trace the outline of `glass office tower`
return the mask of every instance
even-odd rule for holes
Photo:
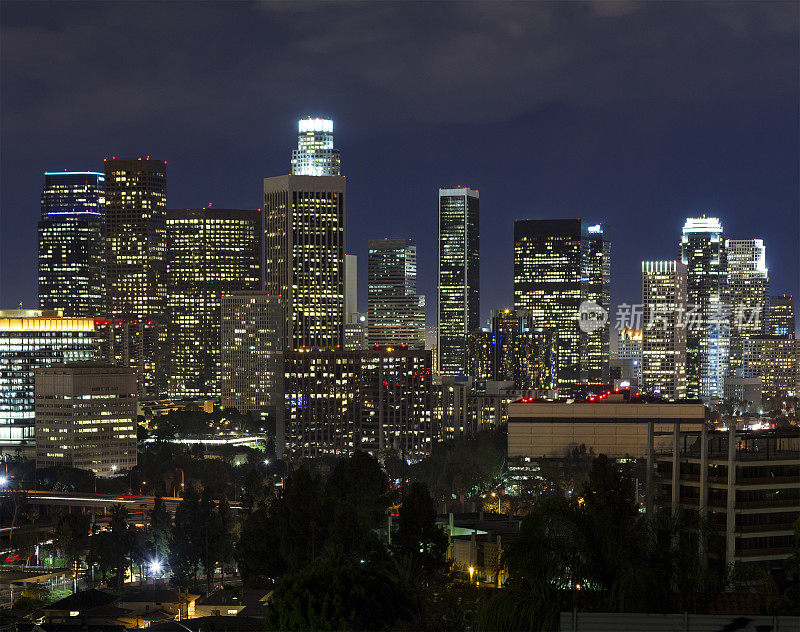
[[[370,345],[389,346],[398,346],[405,345],[412,348],[424,348],[425,340],[425,297],[416,293],[417,262],[415,242],[411,239],[376,239],[368,241],[368,337]]]
[[[600,224],[592,225],[581,219],[560,220],[516,220],[514,230],[514,309],[528,311],[536,327],[551,331],[556,339],[558,360],[557,383],[561,395],[572,396],[609,384],[609,330],[608,313],[610,305],[611,248]],[[593,315],[590,324],[581,320],[583,314]]]
[[[221,296],[226,293],[261,290],[261,210],[242,210],[203,208],[167,210],[167,262],[168,312],[167,329],[169,356],[168,361],[168,394],[177,398],[219,397]]]
[[[783,294],[776,296],[772,296],[769,301],[768,316],[768,324],[767,333],[771,335],[783,336],[791,338],[795,338],[795,314],[792,295],[788,294]]]
[[[333,133],[333,121],[327,119],[309,118],[298,121],[298,148],[292,151],[291,166],[291,174],[296,175],[323,176],[340,176],[340,151],[334,148]]]
[[[479,327],[479,196],[478,191],[467,188],[439,189],[438,319],[438,369],[441,374],[450,376],[467,375],[469,371],[468,352],[468,334]]]
[[[61,309],[66,317],[82,317],[102,314],[105,310],[105,248],[104,241],[105,175],[97,172],[46,172],[41,199],[41,219],[38,224],[38,263],[39,307],[43,309]]]
[[[707,399],[724,397],[724,379],[728,370],[730,338],[730,307],[726,255],[722,226],[718,218],[703,218],[688,218],[684,226],[680,246],[681,261],[687,268],[687,311],[686,316],[687,338],[687,397]]]

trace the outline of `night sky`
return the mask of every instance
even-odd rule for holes
[[[794,2],[533,3],[340,3],[129,2],[81,3],[16,2],[2,1],[0,192],[2,239],[0,308],[37,306],[36,225],[44,170],[100,170],[105,157],[150,156],[168,161],[168,207],[261,207],[262,178],[289,172],[290,151],[296,144],[296,119],[309,115],[332,118],[348,185],[347,250],[360,256],[360,308],[366,309],[366,239],[413,236],[418,240],[420,291],[428,295],[429,325],[435,320],[437,189],[460,184],[481,190],[481,314],[512,302],[512,239],[514,218],[582,217],[604,223],[613,248],[612,303],[640,301],[642,259],[675,258],[684,218],[704,213],[720,217],[729,238],[765,238],[772,293],[800,294],[798,116],[798,4]]]

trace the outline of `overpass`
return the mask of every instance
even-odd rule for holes
[[[32,505],[47,506],[55,506],[86,509],[101,509],[105,511],[115,505],[121,505],[127,508],[129,512],[148,511],[153,508],[155,497],[150,496],[119,494],[121,495],[109,494],[60,492],[26,490],[27,502]],[[178,504],[183,500],[179,497],[162,497],[168,511],[174,512]],[[9,490],[4,490],[0,492],[0,497],[8,497],[13,493]],[[241,504],[233,501],[230,505],[232,509],[237,510],[241,509]]]

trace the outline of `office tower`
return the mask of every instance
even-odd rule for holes
[[[113,159],[105,161],[106,207],[106,273],[107,315],[113,318],[158,320],[163,321],[166,307],[165,260],[166,162],[148,159],[127,160]]]
[[[220,308],[222,295],[242,291],[261,291],[261,235],[262,227],[260,210],[242,210],[203,208],[195,209],[168,210],[166,215],[167,235],[167,268],[168,310],[167,329],[169,356],[168,361],[168,394],[176,398],[219,397],[220,345]]]
[[[117,470],[129,470],[137,466],[137,389],[136,376],[131,370],[100,363],[74,363],[35,370],[36,468],[60,466],[77,468],[108,476]]]
[[[515,389],[523,391],[536,390],[546,390],[555,388],[557,364],[556,357],[557,353],[554,337],[551,332],[534,326],[530,313],[523,311],[507,310],[492,310],[489,321],[491,364],[489,380],[498,381],[513,381]]]
[[[347,455],[358,449],[373,452],[394,447],[408,458],[419,457],[430,453],[432,441],[431,356],[429,351],[385,347],[361,351],[327,350],[301,350],[286,353],[286,432],[287,448],[294,457],[317,457],[323,455]]]
[[[59,310],[0,310],[0,445],[19,447],[34,441],[34,412],[35,408],[34,373],[36,369],[72,361],[91,361],[95,359],[95,327],[93,318],[64,318]]]
[[[723,396],[724,378],[728,369],[730,334],[730,311],[726,257],[723,236],[723,229],[718,218],[688,218],[684,226],[680,247],[681,261],[687,268],[687,397],[709,399]]]
[[[425,340],[425,297],[416,293],[416,243],[411,239],[374,239],[368,241],[368,293],[369,339],[370,345],[387,346],[398,346],[405,345],[412,348],[424,348]]]
[[[366,314],[356,313],[347,313],[345,316],[343,348],[347,350],[365,350],[369,347],[368,328],[368,318]]]
[[[740,373],[743,366],[743,341],[752,337],[761,335],[765,332],[768,295],[768,275],[765,256],[765,247],[762,239],[738,240],[726,239],[725,244],[730,302],[730,347],[728,369],[728,374]]]
[[[438,273],[438,371],[444,375],[464,375],[468,373],[467,334],[479,327],[479,192],[468,188],[449,189],[439,189],[439,223],[438,230],[439,242]]]
[[[630,372],[632,377],[636,379],[636,385],[640,385],[642,378],[641,372],[642,366],[642,329],[635,329],[625,327],[617,331],[617,353],[616,358],[621,361],[629,363]]]
[[[39,309],[61,309],[66,317],[84,317],[105,313],[105,244],[104,239],[105,175],[97,172],[46,172],[41,201],[41,219],[38,226]]]
[[[265,263],[265,289],[272,294],[280,295],[284,300],[286,344],[291,348],[324,348],[341,346],[343,342],[345,287],[345,178],[339,175],[289,175],[264,179]]]
[[[610,242],[605,239],[601,224],[591,225],[580,219],[562,220],[516,220],[514,230],[514,309],[528,311],[536,326],[553,332],[557,339],[558,361],[557,384],[562,396],[577,396],[588,387],[606,385],[609,379],[609,331],[608,314],[610,299]]]
[[[432,367],[434,376],[438,378],[440,374],[439,368],[438,339],[438,327],[427,327],[425,335],[425,349],[432,352]]]
[[[761,377],[762,399],[766,410],[787,409],[787,399],[797,397],[800,390],[800,340],[781,335],[762,335],[752,337],[743,341],[743,377]]]
[[[344,274],[345,282],[345,295],[344,299],[345,305],[345,314],[351,314],[358,313],[358,292],[357,255],[345,254],[345,270]]]
[[[283,388],[284,366],[283,356],[285,348],[283,306],[280,298],[265,292],[237,292],[222,295],[221,302],[221,398],[223,408],[234,408],[242,412],[252,411],[273,416],[275,420],[276,450],[281,453],[284,441],[283,428]]]
[[[494,374],[493,365],[494,357],[492,345],[492,332],[487,328],[480,328],[472,331],[468,334],[467,341],[467,365],[468,367],[467,376],[476,380],[492,380]]]
[[[768,314],[768,324],[767,333],[773,335],[785,336],[791,338],[795,338],[795,315],[792,295],[788,294],[783,294],[778,296],[774,296],[769,299]]]
[[[298,148],[292,151],[291,170],[292,175],[325,176],[340,176],[340,157],[339,150],[333,147],[333,120],[314,118],[309,118],[298,121]]]
[[[132,370],[137,379],[137,391],[140,398],[157,398],[167,392],[167,348],[165,342],[165,328],[163,324],[142,320],[114,319],[95,317],[94,322],[98,352],[97,359],[119,368],[127,368]]]
[[[686,329],[682,326],[686,308],[687,284],[687,269],[681,262],[669,261],[642,261],[642,320],[641,355],[642,365],[640,385],[643,391],[670,400],[684,399],[686,395]]]

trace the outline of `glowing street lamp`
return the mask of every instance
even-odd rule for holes
[[[473,566],[472,566],[469,567],[470,583],[474,582],[473,581],[474,572],[475,570]]]
[[[8,477],[4,476],[0,476],[0,487],[5,488],[7,485],[9,481]]]

